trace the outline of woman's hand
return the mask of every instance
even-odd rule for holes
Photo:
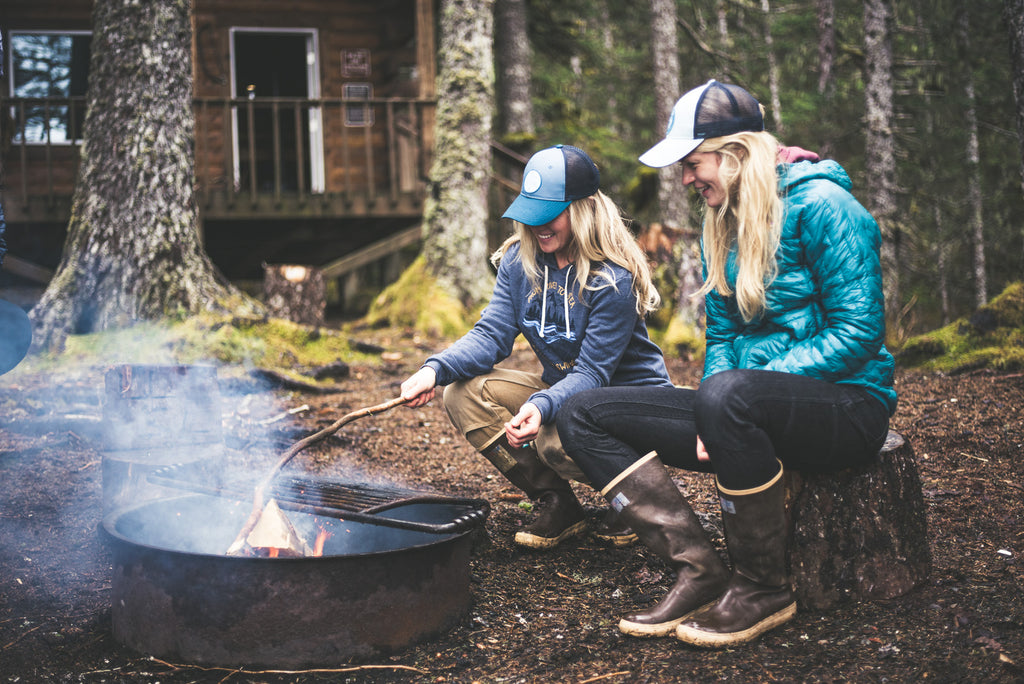
[[[506,436],[510,446],[514,448],[521,448],[536,438],[541,426],[541,412],[534,404],[527,402],[521,407],[519,411],[509,422],[505,423]]]
[[[710,457],[700,437],[698,435],[696,444],[697,450],[697,457],[698,461],[705,462],[710,461]]]
[[[401,384],[401,397],[407,400],[406,407],[415,408],[425,405],[435,397],[436,375],[435,371],[428,366],[424,366]]]

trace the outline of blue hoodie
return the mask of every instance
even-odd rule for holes
[[[762,317],[746,323],[740,315],[734,294],[725,298],[714,290],[706,296],[707,342],[704,377],[731,368],[763,369],[799,374],[832,382],[863,386],[894,413],[898,401],[893,385],[894,359],[884,346],[885,314],[879,253],[881,238],[878,226],[866,209],[850,194],[851,180],[839,164],[831,160],[780,166],[779,187],[783,197],[785,212],[780,245],[776,253],[778,274],[766,289],[767,310]],[[734,291],[738,269],[735,250],[730,253],[726,267],[727,280]]]
[[[543,272],[543,287],[530,283],[520,263],[519,244],[514,244],[505,253],[498,268],[497,281],[491,299],[474,328],[443,352],[428,358],[425,364],[435,370],[438,386],[484,374],[510,355],[516,337],[521,333],[532,347],[542,365],[542,378],[550,387],[532,395],[528,401],[537,406],[545,424],[552,421],[561,405],[567,398],[582,390],[606,386],[637,385],[672,386],[661,351],[649,338],[644,320],[636,311],[636,299],[632,291],[632,274],[623,267],[608,263],[602,265],[614,275],[615,287],[607,286],[580,294],[571,264],[559,270],[553,255],[539,253],[537,261]]]

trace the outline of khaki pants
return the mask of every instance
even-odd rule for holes
[[[512,418],[532,394],[549,386],[541,380],[540,374],[504,369],[496,369],[487,374],[454,383],[446,387],[443,394],[443,404],[453,425],[462,432],[473,447],[482,452],[504,434],[504,424]],[[538,456],[542,461],[564,479],[587,483],[586,476],[566,454],[562,446],[555,424],[551,423],[542,426],[534,442]]]

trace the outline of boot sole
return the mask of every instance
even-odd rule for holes
[[[553,548],[566,539],[577,535],[583,532],[587,526],[586,519],[566,528],[558,537],[543,537],[525,532],[517,532],[514,538],[515,543],[521,546],[534,549],[548,549]]]
[[[675,634],[678,626],[695,612],[710,606],[715,603],[717,598],[677,619],[666,622],[654,624],[648,624],[629,621],[625,619],[621,619],[618,626],[619,630],[624,634],[630,636],[646,638],[651,637],[660,637],[671,636]]]
[[[604,543],[612,546],[618,548],[629,546],[635,543],[638,539],[637,534],[627,535],[603,535],[595,533],[593,536],[597,539]]]
[[[796,613],[796,603],[793,602],[781,610],[767,617],[746,630],[728,633],[719,633],[709,632],[693,629],[681,623],[676,630],[676,636],[680,641],[699,647],[720,649],[749,642],[764,633],[790,620]]]

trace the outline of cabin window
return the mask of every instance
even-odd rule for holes
[[[81,140],[85,109],[85,98],[90,56],[91,34],[87,32],[12,32],[10,36],[10,92],[14,98],[27,98],[23,106],[15,106],[12,112],[16,130],[14,142],[35,144],[56,143],[70,143]]]
[[[343,99],[347,101],[362,101],[358,104],[352,103],[345,103],[345,126],[366,127],[373,125],[373,109],[369,102],[372,98],[372,83],[348,83],[343,85]]]

